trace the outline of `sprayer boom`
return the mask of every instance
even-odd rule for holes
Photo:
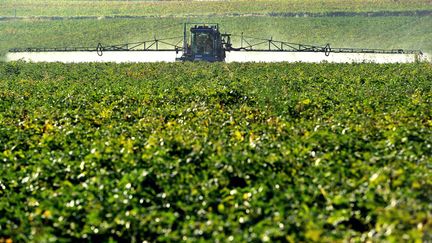
[[[246,36],[242,33],[238,36],[220,32],[218,23],[185,23],[183,26],[183,36],[169,38],[159,39],[155,37],[154,39],[140,42],[105,46],[100,43],[95,47],[75,47],[53,48],[14,48],[9,50],[10,53],[15,53],[24,52],[28,53],[51,52],[95,52],[101,57],[104,52],[127,51],[152,52],[153,51],[181,53],[181,57],[176,58],[177,61],[206,61],[210,62],[225,61],[226,56],[226,52],[235,52],[240,51],[261,53],[268,52],[270,56],[273,53],[294,52],[318,52],[323,53],[328,57],[331,53],[374,54],[391,54],[422,55],[421,50],[387,49],[339,48],[332,48],[330,44],[320,45],[312,45],[286,42],[276,40]],[[232,40],[233,36],[240,41],[240,47],[233,47]]]

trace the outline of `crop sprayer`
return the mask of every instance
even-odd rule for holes
[[[232,38],[234,35],[221,32],[218,23],[185,23],[183,26],[183,36],[177,37],[160,39],[156,38],[146,41],[116,45],[104,45],[100,43],[95,47],[38,48],[14,48],[9,50],[9,55],[11,60],[28,59],[32,61],[31,54],[46,53],[58,53],[60,58],[62,53],[71,52],[75,53],[80,52],[89,52],[101,57],[106,53],[117,52],[139,53],[144,58],[135,60],[144,62],[149,61],[195,61],[218,62],[226,61],[228,55],[229,61],[302,61],[303,59],[307,62],[317,60],[326,61],[326,57],[332,55],[345,54],[344,58],[336,57],[329,60],[341,60],[340,62],[368,61],[368,58],[374,61],[376,56],[384,56],[388,59],[398,55],[405,57],[405,62],[410,62],[416,60],[424,54],[419,50],[389,49],[338,48],[331,47],[329,43],[321,46],[315,45],[301,44],[275,40],[272,38],[258,38],[247,36],[242,33],[235,37],[240,39],[239,47],[233,47]],[[62,61],[62,59],[58,60],[52,55],[48,55],[44,61]],[[305,55],[308,53],[322,53],[325,55],[318,58],[310,55]],[[87,61],[96,61],[105,60],[91,57]],[[363,55],[356,59],[348,54],[355,55]],[[113,60],[109,59],[107,61],[117,61],[115,56]],[[41,59],[33,58],[37,61]]]

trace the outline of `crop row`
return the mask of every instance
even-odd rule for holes
[[[128,240],[169,241],[188,240],[237,241],[328,241],[343,240],[366,241],[430,240],[432,227],[432,109],[432,66],[428,64],[230,64],[185,63],[163,64],[55,64],[0,63],[0,216],[0,238],[11,238],[18,241]]]

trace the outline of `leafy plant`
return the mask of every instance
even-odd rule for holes
[[[0,216],[0,239],[12,239],[16,241],[122,241],[126,240],[153,241],[305,241],[372,240],[377,241],[428,240],[432,229],[432,199],[431,162],[432,130],[431,91],[432,68],[431,64],[254,64],[226,63],[88,64],[34,63],[0,63]]]

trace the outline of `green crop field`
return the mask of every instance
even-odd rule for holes
[[[432,237],[432,66],[428,64],[228,64],[220,63],[126,64],[31,64],[19,63],[0,63],[0,234],[0,238],[34,242],[87,240],[96,241],[200,241],[317,241],[321,242],[346,241],[430,241]]]
[[[106,45],[140,41],[157,37],[182,36],[181,23],[189,21],[194,22],[216,22],[221,24],[222,31],[239,35],[243,32],[247,35],[265,38],[272,37],[277,40],[322,45],[328,43],[340,47],[373,48],[390,49],[394,48],[413,49],[420,49],[426,52],[432,52],[432,27],[432,3],[427,0],[396,1],[392,0],[335,0],[329,1],[307,0],[268,0],[246,1],[242,0],[224,1],[58,1],[45,1],[25,0],[19,1],[5,0],[0,3],[0,59],[4,59],[8,49],[16,47],[46,47],[95,46],[100,42]],[[370,13],[373,17],[368,17]]]
[[[397,17],[376,17],[372,18],[356,17],[330,17],[308,18],[262,17],[231,17],[227,18],[215,17],[189,19],[193,21],[208,21],[220,23],[222,31],[238,35],[243,32],[247,35],[258,37],[301,43],[323,45],[330,42],[332,46],[345,47],[372,48],[388,48],[420,49],[426,52],[432,52],[432,46],[430,41],[432,37],[432,16],[420,17],[401,16]],[[14,21],[4,21],[0,26],[0,33],[4,33],[3,37],[4,41],[0,43],[0,54],[5,54],[8,49],[16,47],[47,47],[86,46],[95,47],[100,42],[105,45],[125,43],[153,39],[155,35],[160,38],[167,37],[182,36],[182,23],[185,18],[149,18],[147,19],[118,19],[50,21],[38,20]],[[232,40],[238,45],[239,37]],[[269,24],[273,28],[268,28]]]
[[[330,44],[334,47],[419,49],[432,54],[432,4],[430,0],[291,0],[163,1],[1,0],[0,8],[0,242],[197,242],[431,242],[432,235],[432,63],[391,64],[211,63],[147,63],[135,64],[93,63],[81,64],[2,62],[9,47],[73,47],[117,44],[182,35],[182,22],[217,22],[223,32],[309,44]],[[239,37],[233,37],[234,44],[239,45]]]
[[[374,12],[432,10],[432,3],[428,0],[358,0],[258,0],[253,1],[245,0],[195,1],[93,1],[71,0],[22,0],[18,1],[12,0],[3,0],[0,3],[0,16],[115,16],[122,16],[126,15],[135,16],[182,16],[197,15],[201,16],[214,15],[249,14],[294,13],[318,13],[341,12]]]

